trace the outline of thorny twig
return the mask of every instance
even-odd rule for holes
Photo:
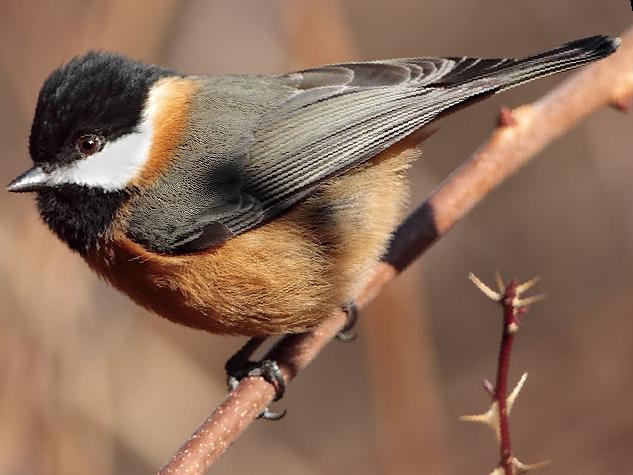
[[[580,71],[535,103],[512,111],[504,111],[504,116],[488,140],[461,166],[439,186],[417,210],[412,213],[398,229],[384,262],[378,265],[372,279],[356,301],[359,308],[364,307],[383,287],[442,236],[475,205],[543,148],[598,108],[609,104],[621,109],[633,94],[633,27],[623,34],[621,47],[614,55]],[[245,378],[238,386],[201,425],[160,472],[162,474],[202,474],[211,466],[274,398],[274,388],[261,378]],[[280,341],[265,357],[277,361],[284,375],[288,381],[309,364],[345,324],[345,314],[338,312],[310,333],[289,336]]]
[[[492,405],[486,413],[461,417],[462,421],[482,423],[492,428],[495,432],[500,444],[500,458],[499,465],[491,475],[513,475],[539,469],[549,462],[527,465],[523,464],[513,455],[509,427],[509,416],[513,406],[527,378],[527,372],[522,377],[509,396],[507,392],[509,369],[514,339],[520,324],[520,317],[525,314],[529,305],[543,299],[542,295],[521,299],[521,294],[535,285],[538,277],[519,285],[514,279],[506,285],[497,273],[497,281],[498,291],[494,291],[474,275],[470,274],[469,279],[489,298],[500,303],[503,309],[502,334],[497,367],[496,382],[494,386],[485,379],[484,387],[492,398]]]

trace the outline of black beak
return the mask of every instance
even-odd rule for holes
[[[7,186],[7,190],[11,192],[31,192],[40,190],[47,186],[47,175],[40,166],[35,166],[16,178]]]

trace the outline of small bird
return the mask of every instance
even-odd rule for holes
[[[7,186],[11,192],[36,192],[38,209],[45,224],[99,275],[139,304],[175,322],[216,333],[264,336],[307,331],[349,302],[367,281],[404,212],[409,189],[405,171],[419,155],[419,143],[430,134],[428,124],[456,109],[524,82],[576,67],[613,53],[620,41],[601,35],[574,41],[526,59],[487,59],[460,57],[425,57],[336,64],[280,75],[190,76],[107,52],[88,52],[51,73],[40,91],[28,145],[34,166]]]

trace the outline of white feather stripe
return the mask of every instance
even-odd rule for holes
[[[113,142],[106,143],[101,151],[85,158],[72,163],[65,167],[56,169],[50,173],[46,182],[51,185],[70,184],[75,184],[101,188],[106,191],[113,191],[122,189],[139,174],[148,158],[152,142],[152,130],[151,119],[147,118],[141,123],[136,132],[124,136]]]
[[[112,142],[107,142],[101,151],[63,167],[58,168],[48,174],[45,182],[50,185],[75,184],[101,188],[106,191],[114,191],[123,189],[137,178],[142,172],[150,156],[154,132],[154,121],[164,99],[170,94],[170,81],[159,81],[150,91],[146,104],[142,122],[131,132]]]

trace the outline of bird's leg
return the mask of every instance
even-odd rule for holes
[[[285,391],[286,385],[285,380],[278,365],[275,361],[267,359],[260,361],[254,361],[250,359],[254,352],[263,344],[266,339],[265,337],[253,337],[226,362],[225,367],[229,391],[233,391],[238,385],[240,380],[246,377],[261,377],[271,384],[275,389],[275,397],[274,402],[282,398]],[[266,408],[258,417],[268,420],[278,420],[285,416],[286,411],[278,412],[274,412]]]
[[[355,331],[353,331],[356,325],[358,319],[359,311],[355,301],[352,300],[346,305],[343,308],[347,315],[346,322],[344,326],[336,336],[337,339],[342,342],[349,342],[354,340],[357,335]]]

